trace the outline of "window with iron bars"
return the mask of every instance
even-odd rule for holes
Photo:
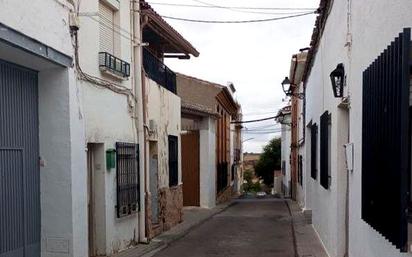
[[[227,187],[228,183],[228,163],[226,162],[221,162],[223,163],[218,163],[217,168],[217,191],[220,192],[221,192]]]
[[[169,156],[169,185],[170,187],[177,186],[179,181],[178,176],[178,138],[179,137],[170,135],[168,136]]]
[[[120,142],[116,142],[116,170],[117,192],[117,216],[118,218],[130,215],[135,212],[139,211],[139,200],[140,196],[139,187],[139,149],[138,144]]]

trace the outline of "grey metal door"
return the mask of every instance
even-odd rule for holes
[[[150,158],[150,182],[151,202],[151,206],[152,214],[151,212],[152,217],[151,220],[153,224],[155,224],[159,223],[159,211],[158,182],[158,162],[157,155],[152,155]]]
[[[33,71],[0,60],[0,257],[40,257],[40,193],[39,160],[38,115],[37,73]]]

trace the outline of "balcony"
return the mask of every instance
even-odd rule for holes
[[[157,83],[161,86],[175,94],[176,94],[176,74],[171,70],[162,62],[148,51],[147,49],[143,49],[143,63],[144,69],[148,77]]]
[[[110,72],[112,76],[113,75],[114,75],[123,79],[128,78],[130,75],[130,64],[114,56],[107,52],[99,52],[99,68],[104,71]]]

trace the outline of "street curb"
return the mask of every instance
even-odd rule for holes
[[[181,233],[174,237],[166,241],[158,242],[160,243],[159,247],[156,248],[136,257],[151,257],[155,255],[156,253],[160,252],[171,245],[178,240],[182,239],[184,237],[193,230],[206,222],[210,220],[215,216],[223,212],[232,206],[237,204],[238,203],[232,200],[230,200],[232,201],[218,211],[212,214],[206,218],[197,222],[187,229]]]
[[[285,203],[287,207],[289,214],[291,218],[291,225],[292,235],[294,251],[294,255],[295,257],[299,257],[298,249],[297,244],[296,233],[295,226],[295,222],[291,208],[289,204],[288,200],[284,200]]]

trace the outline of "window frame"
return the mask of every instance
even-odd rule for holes
[[[131,215],[136,212],[140,211],[140,182],[139,173],[140,169],[139,160],[139,146],[138,144],[123,142],[116,142],[116,205],[117,217],[119,218]]]
[[[174,187],[179,185],[179,143],[178,136],[170,135],[168,137],[168,164],[169,170],[168,168],[169,174],[169,187]]]

